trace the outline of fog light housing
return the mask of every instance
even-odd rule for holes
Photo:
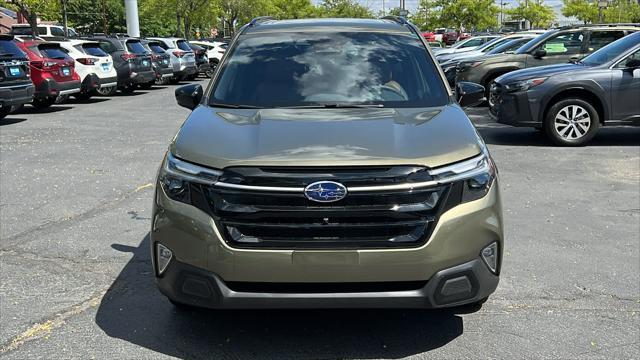
[[[158,271],[158,275],[162,275],[166,269],[172,258],[172,251],[163,245],[158,243],[157,246],[156,256],[157,262]]]
[[[494,274],[498,273],[497,272],[498,260],[498,246],[497,242],[494,242],[481,250],[481,256],[485,263]]]

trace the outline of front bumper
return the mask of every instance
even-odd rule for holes
[[[57,82],[52,79],[46,79],[36,88],[35,92],[34,97],[39,98],[49,97],[56,96],[72,94],[77,93],[81,91],[81,82],[78,80],[69,81],[62,83]]]
[[[541,126],[541,122],[535,121],[532,115],[529,104],[529,98],[527,92],[518,92],[510,93],[498,90],[495,85],[491,88],[489,105],[491,116],[499,123],[519,127],[532,127]]]
[[[27,103],[31,102],[33,97],[35,88],[33,84],[29,81],[28,83],[4,87],[0,87],[0,107],[13,106],[18,106]]]
[[[173,258],[165,271],[157,280],[160,290],[168,297],[178,302],[214,308],[323,307],[415,307],[428,308],[454,306],[476,301],[490,295],[495,289],[499,280],[479,258],[482,248],[496,241],[501,255],[503,247],[502,215],[497,178],[485,197],[455,206],[441,215],[426,244],[413,248],[334,250],[242,249],[231,247],[224,241],[212,218],[196,207],[169,199],[158,186],[154,207],[151,236],[151,250],[154,255],[157,242],[173,251]],[[240,283],[269,284],[382,284],[382,291],[328,292],[313,293],[254,291],[238,291],[227,285]],[[445,280],[467,275],[472,288],[462,299],[437,299]],[[386,291],[384,285],[400,282],[422,282],[423,286],[399,291]]]
[[[228,285],[219,275],[174,260],[168,267],[163,276],[157,279],[159,290],[166,296],[176,302],[202,307],[236,309],[265,308],[438,308],[456,306],[476,302],[489,296],[497,288],[499,277],[490,272],[481,259],[479,258],[438,272],[421,286],[414,289],[384,291],[362,291],[363,284],[338,284],[352,286],[361,291],[321,292],[256,292],[241,285]],[[376,282],[375,287],[384,288],[384,284]],[[327,284],[320,284],[319,288]]]

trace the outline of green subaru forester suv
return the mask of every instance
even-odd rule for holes
[[[374,20],[332,19],[278,21],[259,17],[239,30],[206,90],[196,83],[176,89],[178,104],[193,110],[171,143],[159,171],[153,209],[151,248],[154,270],[159,290],[178,306],[186,305],[216,308],[433,308],[482,303],[498,286],[503,248],[503,226],[497,170],[482,140],[461,107],[483,101],[483,86],[460,82],[454,94],[417,29],[401,17]]]

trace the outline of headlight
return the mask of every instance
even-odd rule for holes
[[[212,185],[217,181],[222,172],[190,163],[179,159],[175,157],[169,152],[164,161],[159,173],[159,181],[168,197],[174,200],[183,202],[190,203],[190,184],[197,184]]]
[[[457,67],[458,71],[463,72],[461,71],[465,71],[471,68],[475,68],[479,66],[485,62],[483,61],[473,61],[469,62],[460,62]]]
[[[462,203],[479,199],[485,196],[488,192],[496,176],[497,171],[492,159],[485,148],[482,155],[473,158],[459,163],[431,170],[430,174],[434,179],[440,183],[451,183],[459,181],[463,181],[463,188],[461,201]]]
[[[526,91],[534,87],[544,83],[548,77],[544,77],[542,78],[537,78],[526,80],[516,82],[504,85],[505,90],[508,92],[513,92]]]

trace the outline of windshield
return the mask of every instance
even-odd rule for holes
[[[147,53],[143,45],[138,41],[127,41],[126,44],[127,49],[132,53],[137,54],[145,54]]]
[[[158,54],[162,54],[167,52],[161,47],[159,43],[155,43],[153,42],[148,44],[149,48],[155,53]]]
[[[608,45],[598,50],[581,60],[581,63],[591,66],[598,66],[609,62],[617,58],[640,42],[640,32],[638,32],[627,36],[611,43]]]
[[[543,39],[545,40],[551,37],[552,36],[548,34],[554,34],[558,32],[555,30],[551,30],[551,31],[544,33],[537,37],[532,39],[521,47],[516,51],[516,54],[523,54],[527,53],[540,43],[541,43]]]
[[[426,49],[420,40],[409,35],[372,32],[302,32],[298,33],[286,32],[282,33],[264,33],[242,37],[223,66],[211,98],[211,106],[219,104],[253,107],[285,107],[357,104],[396,107],[419,107],[440,106],[448,103],[448,94],[434,64],[427,55]]]
[[[0,39],[0,57],[22,59],[27,58],[23,51],[20,50],[13,40],[5,39]]]
[[[530,38],[520,38],[522,39],[517,39],[508,41],[505,43],[501,44],[493,49],[486,54],[490,55],[499,54],[503,53],[512,52],[516,50],[529,41],[530,41]]]
[[[47,58],[61,60],[69,58],[67,55],[59,46],[50,44],[40,44],[37,48],[42,57]]]
[[[495,38],[490,40],[477,48],[478,51],[485,52],[490,50],[494,48],[505,41],[509,40],[501,37],[497,37]]]
[[[81,45],[81,47],[86,54],[99,57],[105,57],[109,55],[104,51],[103,51],[98,43],[86,43]]]
[[[192,50],[188,43],[184,40],[178,40],[176,43],[177,47],[181,50],[186,51],[192,51]]]

